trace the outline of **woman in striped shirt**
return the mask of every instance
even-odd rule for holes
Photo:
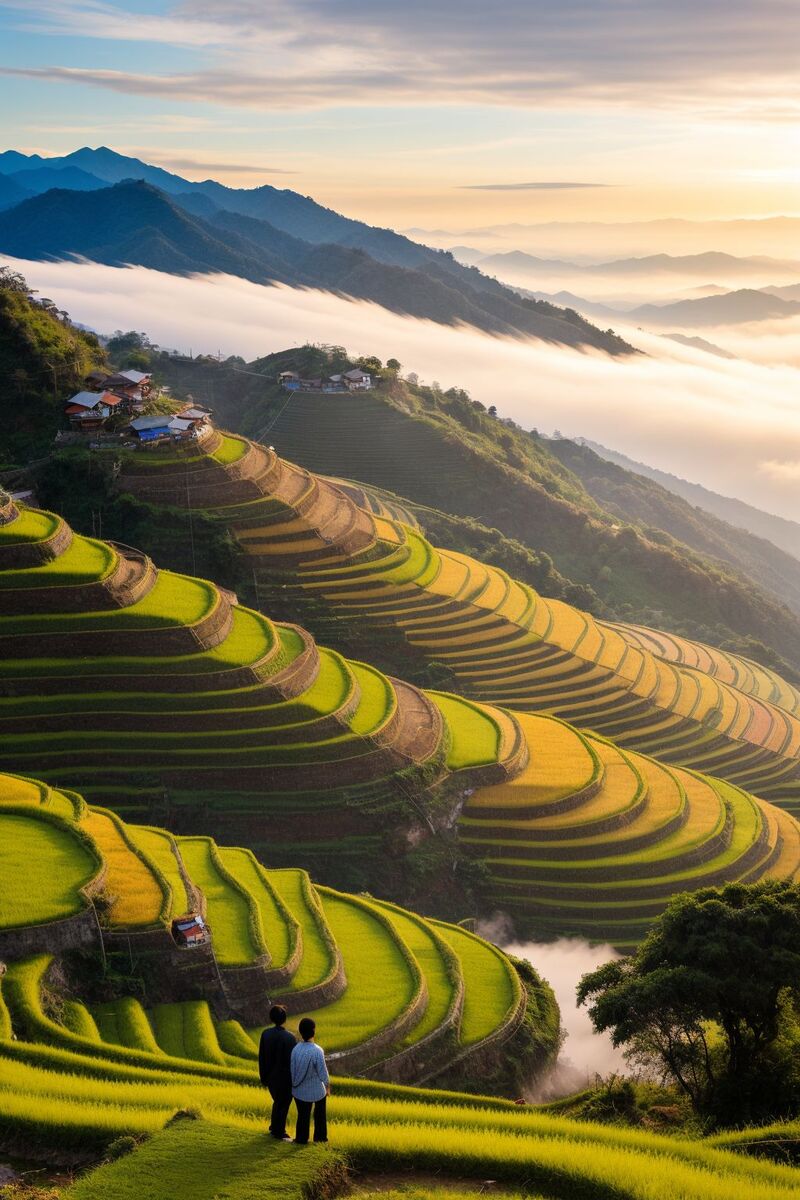
[[[298,1027],[302,1040],[292,1051],[290,1063],[292,1082],[292,1091],[298,1112],[295,1135],[295,1143],[308,1144],[312,1107],[314,1111],[314,1142],[327,1142],[327,1123],[326,1102],[330,1092],[330,1083],[323,1049],[315,1043],[316,1024],[311,1018],[306,1017],[301,1020]]]

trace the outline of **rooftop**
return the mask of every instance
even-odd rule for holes
[[[130,427],[138,432],[160,428],[168,429],[172,418],[167,414],[159,414],[161,415],[139,417],[130,422]]]

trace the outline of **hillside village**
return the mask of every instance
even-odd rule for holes
[[[91,435],[98,446],[104,441],[103,434],[110,438],[133,439],[133,444],[148,447],[183,441],[199,441],[210,432],[211,410],[192,402],[164,404],[170,411],[147,414],[157,401],[166,400],[166,394],[154,387],[151,373],[131,370],[108,373],[96,371],[86,377],[86,388],[68,399],[64,410],[72,434]],[[60,430],[56,440],[63,445],[70,437]]]
[[[66,445],[71,434],[90,435],[98,446],[111,438],[133,438],[136,444],[145,447],[159,446],[172,442],[201,440],[209,434],[211,410],[192,401],[178,403],[171,400],[167,390],[154,384],[152,373],[128,368],[109,372],[94,370],[86,376],[84,389],[69,397],[63,410],[71,432],[59,431],[57,441]],[[281,371],[276,378],[284,391],[338,395],[372,390],[373,375],[357,366],[345,371],[325,377],[305,378],[297,371]],[[156,413],[150,410],[157,406],[169,411]]]
[[[319,392],[332,394],[367,390],[371,390],[373,384],[372,375],[356,366],[345,372],[331,375],[326,378],[320,377],[309,379],[302,378],[298,372],[288,370],[279,373],[277,380],[286,391]]]

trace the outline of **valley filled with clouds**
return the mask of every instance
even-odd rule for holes
[[[144,328],[157,343],[186,352],[254,357],[303,342],[343,343],[353,352],[399,358],[406,369],[445,387],[457,385],[524,427],[591,438],[637,459],[789,518],[795,517],[800,454],[800,367],[781,361],[776,348],[773,361],[725,360],[642,331],[629,332],[641,354],[622,360],[530,340],[492,337],[466,328],[448,328],[395,315],[373,304],[356,303],[319,291],[263,286],[226,276],[177,277],[141,268],[126,269],[79,263],[13,262],[43,295],[56,295],[73,318],[107,334],[118,328]]]

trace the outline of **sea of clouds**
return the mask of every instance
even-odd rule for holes
[[[257,284],[224,275],[178,277],[139,267],[116,268],[87,263],[23,262],[7,259],[43,295],[50,296],[76,320],[107,334],[117,328],[145,330],[155,342],[187,352],[255,357],[305,341],[344,344],[354,354],[373,353],[384,359],[394,356],[426,381],[465,387],[474,397],[525,427],[589,437],[637,459],[788,517],[796,517],[800,466],[800,369],[795,322],[774,323],[765,329],[763,343],[751,327],[740,333],[729,329],[723,342],[728,350],[763,354],[762,360],[725,360],[642,331],[619,328],[644,353],[616,360],[600,353],[576,351],[534,340],[498,338],[463,327],[447,327],[398,315],[369,303],[351,301],[323,292]]]

